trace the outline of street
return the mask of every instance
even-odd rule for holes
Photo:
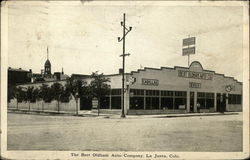
[[[8,113],[8,150],[68,150],[75,151],[79,150],[92,151],[98,151],[102,150],[109,151],[211,151],[217,152],[221,151],[225,152],[230,151],[242,151],[242,113],[234,115],[201,116],[191,117],[157,118],[156,117],[134,116],[129,116],[125,119],[118,118],[92,117],[87,117],[39,115]]]

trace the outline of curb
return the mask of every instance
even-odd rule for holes
[[[187,115],[189,114],[185,115],[172,115],[160,116],[152,117],[155,118],[167,118],[182,117],[190,117],[205,116],[214,116],[229,115],[238,115],[238,113],[219,113],[217,114],[197,114]]]
[[[86,117],[102,118],[109,119],[123,119],[125,118],[121,118],[120,115],[104,114],[102,115],[101,113],[99,116],[95,114],[80,114],[76,115],[75,113],[52,112],[40,111],[19,110],[8,109],[8,113],[23,114],[37,115],[50,116],[67,116]],[[184,117],[188,117],[207,116],[212,116],[231,115],[237,115],[240,113],[236,112],[228,112],[223,113],[206,113],[188,114],[189,113],[183,114],[177,114],[159,115],[127,115],[128,120],[129,119],[134,118],[171,118]]]

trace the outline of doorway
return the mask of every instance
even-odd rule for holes
[[[216,95],[217,99],[217,102],[216,100],[217,104],[217,110],[215,111],[220,112],[222,113],[226,111],[226,94],[225,93],[221,94],[222,93],[217,93],[217,97]]]

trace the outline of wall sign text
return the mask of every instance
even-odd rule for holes
[[[181,77],[190,78],[199,79],[208,80],[212,80],[213,78],[212,74],[199,72],[190,71],[182,70],[178,70],[178,76]]]
[[[159,84],[159,80],[155,79],[144,79],[143,77],[142,82],[142,84],[145,85],[151,85],[158,86]]]
[[[191,82],[189,82],[189,87],[192,88],[201,88],[201,83]]]

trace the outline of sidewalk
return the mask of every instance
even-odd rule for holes
[[[203,116],[212,116],[229,115],[236,115],[240,113],[236,112],[225,112],[223,113],[215,112],[213,113],[193,113],[177,114],[166,114],[150,115],[126,115],[126,118],[130,118],[128,119],[135,118],[167,118],[182,117],[186,117]],[[122,116],[118,115],[105,115],[101,114],[100,116],[103,116],[105,118],[119,118]]]
[[[39,115],[64,116],[71,116],[86,117],[101,118],[120,119],[124,119],[118,114],[106,114],[100,113],[99,116],[97,114],[90,111],[80,111],[77,116],[75,113],[71,113],[61,112],[60,113],[56,112],[43,112],[39,111],[17,110],[8,110],[8,113],[12,113],[23,114],[23,113],[28,114]],[[210,116],[229,115],[236,115],[240,113],[236,112],[226,112],[222,113],[216,112],[212,112],[214,113],[190,113],[176,114],[178,113],[166,114],[148,115],[126,115],[127,120],[128,119],[141,118],[168,118],[181,117],[185,117],[204,116]]]

